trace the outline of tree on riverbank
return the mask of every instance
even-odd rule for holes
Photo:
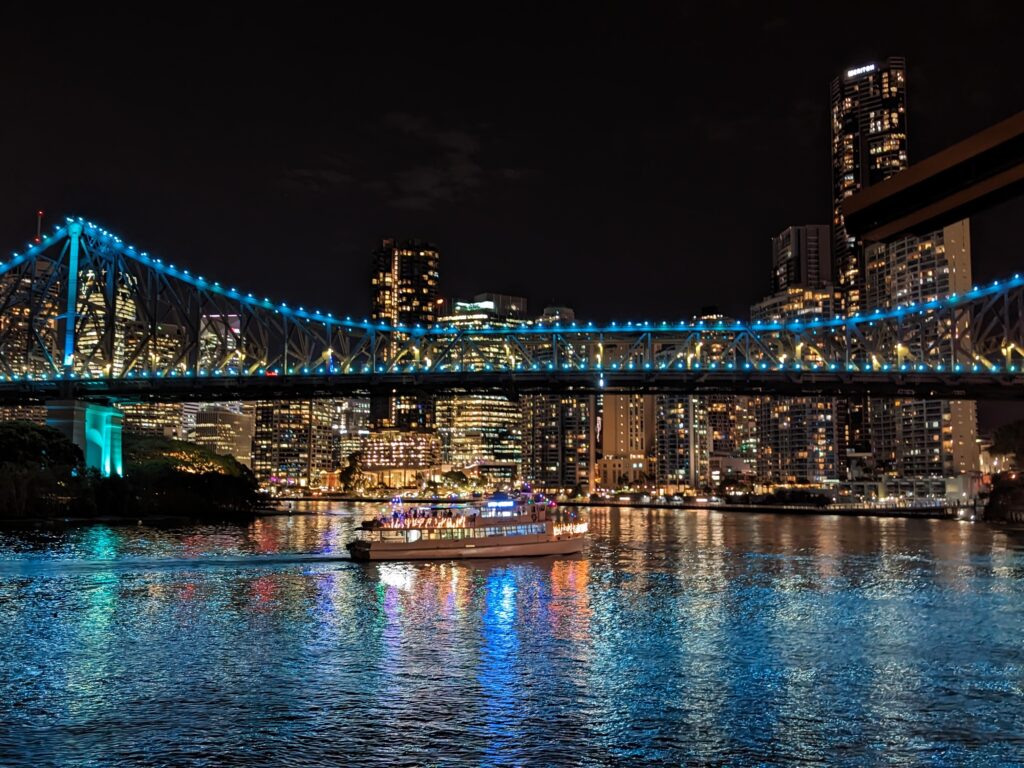
[[[261,501],[253,472],[230,456],[219,455],[206,448],[179,441],[153,437],[135,438],[126,435],[123,448],[125,477],[101,478],[97,472],[85,469],[81,450],[58,430],[26,422],[0,423],[0,519],[42,519],[58,517],[128,517],[165,516],[214,519],[251,515]]]
[[[0,422],[0,517],[20,518],[32,515],[55,513],[69,506],[81,495],[83,483],[82,477],[83,461],[82,451],[56,429],[24,421]]]

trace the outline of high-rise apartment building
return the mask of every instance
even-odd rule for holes
[[[426,242],[414,240],[400,241],[389,237],[373,252],[373,273],[371,279],[371,320],[376,323],[398,326],[428,325],[435,322],[438,303],[439,265],[440,253],[436,247]],[[374,397],[371,402],[371,419],[375,428],[407,430],[429,430],[433,428],[433,399],[426,396]]]
[[[594,397],[564,394],[560,395],[529,395],[521,397],[523,426],[523,478],[539,489],[553,492],[570,491],[579,487],[586,491],[592,490],[592,477],[595,461],[594,426],[595,412]]]
[[[898,399],[871,399],[868,404],[871,450],[878,468],[882,474],[904,478],[951,477],[978,471],[978,457],[975,403],[968,401],[910,400]],[[866,248],[866,296],[869,306],[886,309],[929,302],[952,293],[964,293],[972,286],[969,220],[964,220],[922,237],[904,237],[890,244],[869,244]],[[911,362],[937,363],[941,361],[945,347],[941,342],[949,337],[951,330],[944,319],[937,314],[922,334],[920,348],[897,350],[898,356]]]
[[[655,436],[657,453],[656,472],[658,486],[672,492],[684,489],[701,490],[711,486],[710,462],[711,438],[708,421],[708,411],[706,398],[697,396],[675,395],[656,395],[655,400]]]
[[[656,449],[655,428],[655,396],[641,394],[619,395],[608,394],[600,397],[600,438],[601,456],[597,463],[598,481],[603,488],[615,488],[625,484],[631,485],[655,482],[655,453]]]
[[[257,401],[255,405],[255,424],[253,440],[252,468],[260,484],[274,491],[302,488],[319,488],[325,474],[337,468],[332,463],[331,437],[332,431],[333,401],[315,399],[300,401]]]
[[[139,403],[121,403],[116,406],[123,414],[122,427],[123,435],[164,437],[174,439],[185,439],[182,420],[183,408],[182,403],[137,402]]]
[[[758,450],[756,465],[758,480],[770,485],[819,485],[840,479],[843,458],[842,409],[835,398],[761,396],[753,397],[750,403],[755,415]],[[790,288],[768,297],[751,308],[751,320],[756,321],[783,321],[812,317],[828,318],[832,316],[834,295],[831,286],[819,289]]]
[[[903,57],[890,57],[884,61],[860,63],[841,73],[832,80],[830,109],[832,177],[832,237],[833,273],[838,295],[838,311],[847,315],[871,309],[866,299],[866,269],[864,244],[846,232],[842,205],[844,200],[864,188],[885,180],[908,166],[907,97],[907,69]],[[870,451],[870,431],[868,406],[863,398],[850,398],[841,405],[847,441],[851,450],[861,452]]]
[[[833,80],[831,86],[831,147],[833,194],[832,249],[834,280],[840,290],[843,310],[847,314],[865,310],[865,269],[863,244],[846,232],[842,206],[844,200],[864,188],[884,180],[908,167],[907,134],[906,65],[903,57],[891,57],[882,62],[869,62],[848,69]]]
[[[832,283],[831,234],[827,225],[790,226],[772,239],[772,292],[776,293],[794,287],[820,288]]]

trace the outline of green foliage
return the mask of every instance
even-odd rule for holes
[[[257,482],[252,472],[232,457],[218,454],[207,448],[184,442],[160,437],[128,438],[123,445],[125,476],[123,481],[116,478],[102,484],[106,503],[111,506],[119,506],[131,500],[130,508],[144,514],[195,517],[222,517],[250,513],[259,503]]]
[[[56,429],[26,421],[0,422],[0,462],[28,466],[34,466],[53,469],[78,467],[83,463],[82,451]]]
[[[467,475],[463,472],[459,470],[450,470],[441,475],[442,478],[447,484],[455,486],[469,486],[470,481]]]
[[[81,450],[57,430],[25,422],[0,423],[0,518],[15,519],[66,517],[95,517],[132,518],[159,516],[218,519],[251,515],[260,501],[256,479],[250,470],[230,456],[222,456],[200,446],[162,438],[125,439],[123,448],[125,477],[102,478],[95,470],[84,470]]]
[[[80,485],[78,478],[83,460],[82,451],[57,430],[25,421],[0,423],[0,518],[22,518],[33,515],[56,514],[72,500]]]
[[[347,466],[340,471],[339,478],[344,491],[350,492],[355,490],[364,484],[364,479],[362,476],[362,451],[354,451],[347,456]]]

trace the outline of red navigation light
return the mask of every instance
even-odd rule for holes
[[[277,376],[278,374],[276,371],[272,370],[267,370],[266,372],[266,376]]]

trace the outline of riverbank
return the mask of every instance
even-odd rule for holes
[[[889,506],[885,507],[850,505],[824,506],[784,504],[719,504],[692,502],[630,502],[603,499],[598,501],[567,500],[558,502],[560,506],[695,510],[756,513],[890,517],[932,519],[951,519],[975,516],[980,518],[984,508],[961,507],[952,505],[920,506]],[[325,495],[296,497],[278,500],[279,505],[291,502],[313,502],[390,503],[394,497]],[[481,499],[466,498],[444,499],[424,497],[402,497],[403,504],[479,503]],[[260,515],[287,514],[317,514],[315,510],[304,511],[284,509],[280,511],[260,511]]]

